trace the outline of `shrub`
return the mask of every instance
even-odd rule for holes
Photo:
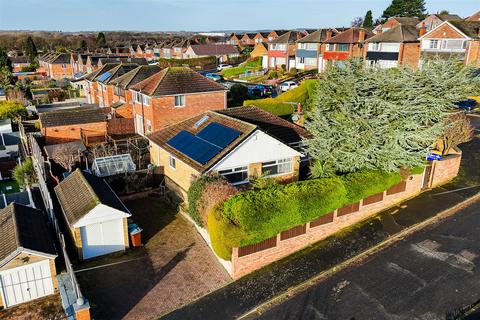
[[[238,189],[231,185],[224,179],[216,179],[218,180],[206,182],[205,184],[200,198],[197,202],[196,211],[203,226],[208,226],[208,214],[212,209],[225,201],[231,197],[238,193]]]
[[[218,206],[209,212],[208,217],[209,234],[215,252],[224,259],[230,259],[232,248],[257,243],[295,226],[304,224],[344,206],[388,189],[402,180],[399,173],[387,173],[380,171],[365,170],[342,176],[295,182],[287,185],[277,185],[263,189],[256,189],[237,194],[226,201],[223,206]]]
[[[291,68],[289,72],[289,73],[291,76],[295,76],[298,72],[299,71],[295,68]]]
[[[231,87],[230,92],[230,101],[229,106],[237,106],[242,105],[242,104],[248,97],[248,87],[242,84],[235,84]]]
[[[195,222],[198,226],[203,226],[202,222],[199,215],[198,209],[200,202],[202,194],[207,183],[213,182],[224,178],[219,175],[202,175],[193,181],[187,193],[188,201],[188,212],[190,216]]]
[[[27,158],[23,163],[19,164],[14,168],[13,173],[13,177],[20,187],[24,188],[32,186],[32,184],[36,182],[36,175],[34,170],[33,163],[31,158]]]
[[[26,107],[22,104],[17,102],[9,101],[0,101],[0,119],[14,119],[18,117],[25,116],[27,112]]]
[[[270,98],[254,100],[245,100],[243,105],[246,106],[252,105],[270,112],[278,116],[284,116],[292,114],[296,107],[296,106],[291,104],[291,102],[299,102],[303,104],[307,104],[313,91],[315,86],[316,80],[306,80],[301,83],[299,87],[295,88],[284,93],[275,98]]]
[[[268,73],[267,77],[269,80],[273,79],[277,79],[278,77],[278,72],[274,70],[272,70]]]

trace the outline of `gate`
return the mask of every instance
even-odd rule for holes
[[[431,180],[433,175],[434,167],[434,162],[432,161],[428,161],[424,171],[423,181],[422,186],[422,190],[424,190],[430,188],[431,184]]]

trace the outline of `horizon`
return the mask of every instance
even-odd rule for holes
[[[0,0],[0,32],[63,32],[67,33],[108,32],[219,32],[332,27],[347,27],[355,17],[364,17],[367,10],[372,10],[374,19],[380,17],[384,9],[390,4],[392,0],[341,0],[334,3],[320,0],[299,0],[294,3],[287,0],[270,1],[266,0],[231,0],[228,4],[217,0],[177,0],[173,2],[166,0],[118,0],[113,3],[107,0],[102,1],[86,0],[81,4],[71,0],[52,0],[41,2],[37,0],[26,0],[14,2],[9,0]],[[450,0],[427,0],[426,6],[429,13],[436,13],[443,10],[466,17],[480,10],[479,0],[459,0],[454,3]],[[83,15],[76,19],[70,12],[78,12]],[[13,12],[22,12],[21,17],[10,14]],[[213,14],[199,14],[199,12],[205,12]],[[295,9],[300,13],[295,15]],[[238,18],[233,20],[232,15]],[[83,7],[87,13],[82,12]],[[85,28],[86,24],[91,28]]]

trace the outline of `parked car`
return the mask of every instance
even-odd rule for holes
[[[233,67],[232,65],[224,64],[220,64],[219,66],[218,64],[217,70],[220,71],[226,69],[232,68]]]
[[[470,112],[477,108],[478,107],[478,103],[476,100],[472,99],[466,99],[468,100],[461,101],[456,103],[457,108],[464,111],[469,112]]]
[[[213,73],[208,73],[204,75],[205,77],[209,79],[217,82],[223,79],[222,78],[220,75]]]
[[[297,87],[298,87],[298,84],[296,82],[292,81],[287,81],[283,83],[282,82],[281,87],[280,85],[281,91],[285,92]]]
[[[265,85],[259,84],[257,85],[252,85],[248,87],[248,92],[249,96],[266,97],[275,97],[278,95],[276,90],[274,86],[269,85]]]

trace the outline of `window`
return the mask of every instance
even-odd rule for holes
[[[143,96],[143,104],[147,106],[150,106],[150,97],[145,95],[141,95]]]
[[[175,49],[174,47],[174,52],[178,53],[182,51],[180,50],[183,48],[176,47]]]
[[[286,158],[288,159],[283,159],[274,161],[264,162],[262,164],[262,174],[266,174],[267,176],[271,176],[283,174],[292,172],[292,159],[290,158]]]
[[[303,57],[298,57],[298,63],[304,64],[305,62],[305,58]]]
[[[174,96],[174,106],[177,107],[184,107],[185,105],[185,95],[176,95],[178,96]]]
[[[169,166],[174,169],[176,169],[176,158],[171,155],[169,155]]]
[[[348,44],[338,44],[338,51],[349,51],[350,45]]]
[[[217,172],[226,178],[229,183],[234,184],[234,185],[248,182],[248,166],[244,166],[240,167],[236,167],[236,168],[221,170]]]
[[[326,51],[334,51],[334,44],[326,44]]]
[[[431,49],[439,49],[439,40],[430,40],[429,47]]]
[[[142,103],[142,98],[140,93],[138,92],[134,92],[134,98],[135,102]]]
[[[380,51],[380,43],[369,43],[368,48],[369,51]]]
[[[147,133],[151,133],[152,131],[152,125],[150,120],[146,120],[146,129]]]

